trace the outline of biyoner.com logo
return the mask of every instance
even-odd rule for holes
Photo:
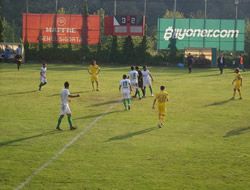
[[[237,38],[239,35],[239,30],[230,30],[222,29],[224,30],[214,29],[186,29],[176,28],[175,31],[171,25],[170,27],[166,28],[164,36],[165,41],[169,40],[172,36],[177,39],[179,40],[183,40],[184,38],[193,37],[200,37],[205,38],[203,37],[210,38]]]

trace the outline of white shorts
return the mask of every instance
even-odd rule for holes
[[[46,82],[47,84],[47,81],[46,77],[40,77],[40,79],[41,83],[45,83]]]
[[[60,115],[71,114],[71,110],[70,109],[69,104],[62,104],[61,107],[61,111]]]
[[[143,87],[150,86],[152,86],[152,83],[150,78],[143,78]]]
[[[123,100],[124,99],[130,99],[131,98],[130,93],[130,91],[129,90],[126,90],[122,91]]]
[[[132,82],[131,80],[131,87],[134,89],[138,89],[138,83],[136,82]]]

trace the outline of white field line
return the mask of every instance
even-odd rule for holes
[[[26,186],[26,185],[30,183],[33,178],[34,177],[47,167],[61,155],[72,145],[81,137],[87,133],[96,123],[106,115],[106,113],[114,107],[114,105],[111,105],[108,109],[99,116],[94,119],[91,123],[78,134],[70,141],[66,144],[65,143],[64,147],[54,154],[54,156],[49,159],[49,160],[33,171],[31,175],[28,177],[15,188],[13,189],[17,190],[20,190]]]

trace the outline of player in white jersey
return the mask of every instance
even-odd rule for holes
[[[47,69],[47,64],[45,63],[43,63],[40,71],[40,78],[39,91],[41,91],[42,86],[43,86],[47,84],[47,79],[46,75]]]
[[[128,77],[124,74],[122,78],[124,78],[120,81],[119,90],[120,91],[121,91],[123,98],[123,102],[125,109],[126,110],[130,110],[131,106],[131,98],[130,94],[132,90],[131,85],[131,83],[129,79],[126,78]]]
[[[58,120],[58,123],[56,129],[59,130],[63,130],[60,127],[61,122],[65,114],[66,116],[67,114],[68,119],[69,127],[70,125],[70,130],[73,130],[77,128],[75,127],[73,127],[71,117],[71,111],[69,105],[69,98],[68,100],[69,96],[71,98],[79,97],[80,96],[79,94],[73,95],[70,94],[69,87],[69,83],[66,81],[64,84],[64,88],[61,92],[61,111],[60,116]]]
[[[138,85],[138,78],[139,74],[138,73],[135,69],[134,66],[131,66],[131,71],[129,73],[129,77],[131,84],[132,90],[135,90],[135,96],[134,96],[135,98],[137,94],[139,95],[139,99],[141,99],[141,97],[140,93],[138,89],[139,88]]]
[[[150,72],[147,68],[146,66],[143,66],[142,74],[143,78],[143,97],[145,97],[146,91],[146,86],[149,86],[151,94],[151,96],[155,96],[153,95],[152,84],[153,78]]]

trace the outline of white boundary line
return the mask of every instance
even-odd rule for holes
[[[99,116],[94,119],[96,120],[94,120],[85,128],[77,135],[70,141],[66,144],[65,144],[63,148],[56,153],[55,153],[53,157],[52,157],[46,162],[32,172],[32,174],[28,177],[15,188],[13,189],[16,190],[20,190],[26,186],[26,185],[30,183],[33,178],[34,177],[47,167],[61,155],[73,144],[82,136],[88,132],[98,121],[104,117],[106,113],[114,107],[114,105],[112,105],[104,112]]]

